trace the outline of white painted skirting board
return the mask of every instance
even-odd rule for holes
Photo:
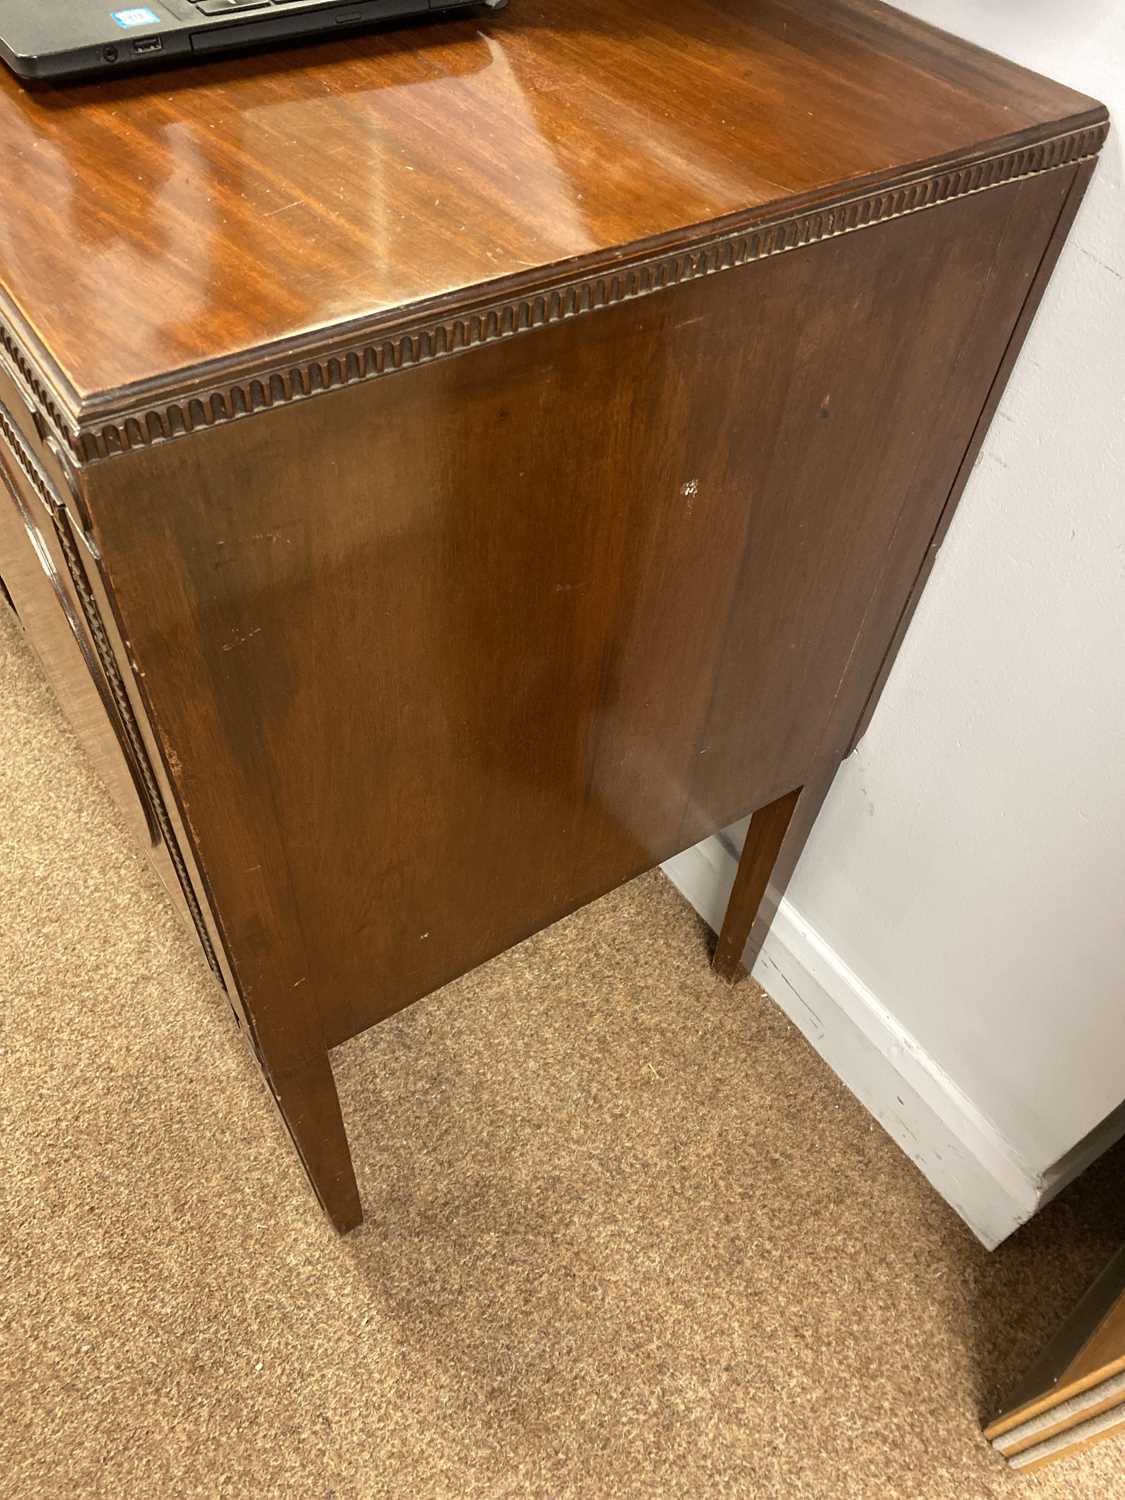
[[[1050,1194],[1045,1184],[871,991],[787,900],[782,900],[752,974],[827,1063],[989,1249],[995,1247],[1031,1215]],[[714,931],[719,928],[736,869],[736,854],[718,835],[665,863],[664,872]]]

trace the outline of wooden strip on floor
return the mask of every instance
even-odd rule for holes
[[[1000,1454],[1010,1458],[1030,1447],[1043,1442],[1125,1402],[1125,1371],[1110,1380],[1077,1395],[1060,1405],[1043,1412],[994,1439],[992,1444]]]
[[[1125,1410],[1118,1407],[1092,1420],[1033,1447],[1008,1460],[1011,1467],[1024,1472],[1030,1472],[1062,1458],[1071,1456],[1105,1439],[1125,1433]]]

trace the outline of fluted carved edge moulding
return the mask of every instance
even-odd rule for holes
[[[177,383],[115,408],[92,401],[85,410],[65,399],[14,330],[0,318],[0,358],[18,383],[41,430],[55,433],[78,464],[92,463],[348,385],[365,382],[655,293],[695,280],[1047,172],[1076,165],[1096,155],[1108,135],[1109,123],[1100,123],[949,169],[927,169],[913,178],[770,219],[768,207],[754,209],[753,218],[676,249],[647,253],[574,276],[562,268],[554,285],[479,300],[480,287],[461,295],[479,299],[438,316],[394,310],[338,333],[335,345],[319,333],[316,346],[251,351],[226,365],[221,379],[212,371],[181,372]]]

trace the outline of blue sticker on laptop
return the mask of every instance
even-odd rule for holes
[[[150,9],[146,7],[138,7],[110,13],[113,19],[119,27],[126,29],[139,26],[148,26],[160,24],[160,18]]]

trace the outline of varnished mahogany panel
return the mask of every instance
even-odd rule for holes
[[[854,725],[833,719],[845,689],[861,704],[879,655],[857,656],[856,643],[874,611],[888,640],[919,555],[948,495],[967,442],[1074,177],[1072,168],[993,191],[508,342],[91,466],[85,493],[114,597],[222,923],[244,998],[263,1044],[304,1055],[340,1041],[596,895],[802,782],[810,767],[842,752]]]
[[[866,0],[514,0],[506,13],[392,30],[100,83],[25,88],[0,67],[0,148],[6,184],[0,203],[0,306],[71,416],[86,402],[184,370],[411,305],[461,298],[469,288],[508,284],[552,266],[612,261],[624,248],[695,237],[703,226],[897,177],[924,163],[973,156],[1105,117],[1092,101]]]
[[[56,579],[27,611],[40,645],[85,619],[87,680],[102,697],[206,953],[227,986],[315,1188],[340,1229],[361,1215],[327,1049],[619,882],[758,808],[718,961],[733,968],[769,877],[782,880],[882,678],[1106,134],[1101,106],[868,0],[515,0],[505,15],[406,28],[107,83],[24,90],[0,69],[0,144],[9,170],[0,210],[0,385],[17,494],[45,476]],[[22,557],[11,510],[0,553]]]

